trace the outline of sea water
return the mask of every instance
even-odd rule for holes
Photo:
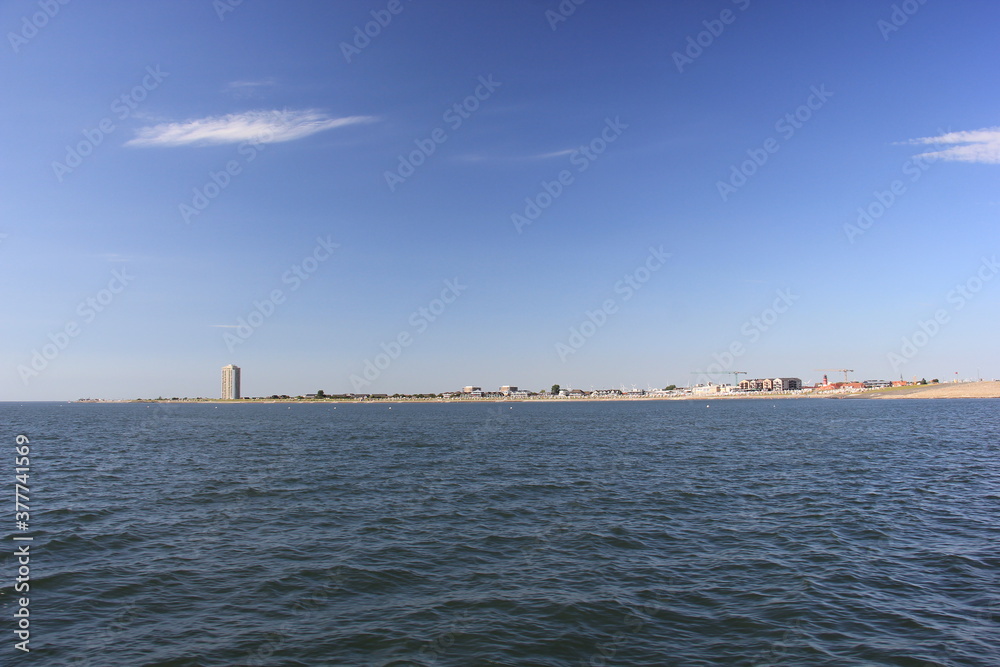
[[[445,404],[117,404],[9,403],[0,405],[4,496],[2,568],[2,664],[63,665],[1000,665],[1000,426],[996,400],[880,401],[817,399]],[[25,531],[15,524],[15,437],[30,441],[30,524]],[[21,597],[30,598],[30,656],[15,648]],[[17,546],[30,544],[30,592],[17,592]]]

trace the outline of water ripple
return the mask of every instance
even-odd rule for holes
[[[302,405],[186,405],[152,410],[142,405],[7,405],[5,417],[34,436],[32,621],[40,665],[913,665],[1000,665],[1000,561],[995,546],[1000,540],[1000,424],[990,401],[899,402],[801,401],[726,401],[709,410],[693,403],[517,404],[514,410],[478,405]],[[0,595],[13,597],[14,587],[5,583]]]

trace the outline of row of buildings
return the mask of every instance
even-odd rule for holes
[[[480,386],[464,386],[461,392],[444,393],[441,397],[448,398],[462,397],[475,398],[526,398],[533,394],[527,390],[520,389],[516,386],[509,385],[501,386],[498,392],[483,391]]]
[[[710,383],[696,386],[690,389],[692,394],[699,395],[730,394],[735,393],[800,391],[804,388],[801,378],[789,377],[769,378],[745,379],[735,385]]]
[[[741,391],[792,391],[803,389],[802,379],[793,377],[779,377],[777,378],[751,379],[745,379],[739,382],[739,387]]]
[[[693,395],[706,395],[757,392],[777,392],[800,391],[804,389],[801,378],[793,377],[743,379],[737,386],[711,383],[694,387],[689,390]],[[482,387],[470,385],[462,388],[461,392],[444,392],[439,397],[446,399],[525,399],[539,394],[511,385],[501,386],[498,391],[484,391]],[[633,388],[630,392],[623,388],[586,391],[578,389],[560,389],[558,396],[576,398],[640,397],[671,395],[677,393],[687,393],[683,390],[642,390]],[[824,384],[806,388],[815,391],[860,390],[893,386],[908,383],[883,380],[872,380],[857,382],[829,383],[824,375]],[[221,387],[221,397],[225,400],[241,400],[241,368],[231,364],[222,368]],[[362,395],[348,394],[329,398],[386,398],[381,394],[366,394]],[[317,396],[310,393],[309,398]]]
[[[823,383],[812,386],[804,386],[800,378],[785,377],[749,379],[742,380],[739,385],[719,384],[710,383],[693,387],[690,393],[698,395],[727,394],[761,392],[777,392],[800,391],[804,390],[812,392],[847,392],[909,385],[907,381],[871,380],[848,382],[829,382],[824,375]]]
[[[642,397],[665,396],[673,393],[666,390],[652,389],[648,390],[634,389],[630,390],[622,389],[603,389],[589,390],[563,388],[556,394],[548,394],[544,391],[538,393],[508,385],[501,386],[498,391],[485,391],[479,386],[464,386],[461,392],[453,392],[441,394],[443,398],[455,399],[468,398],[472,399],[481,398],[525,398],[541,396],[556,396],[570,398]]]
[[[830,382],[814,387],[814,391],[821,392],[846,391],[854,391],[901,386],[905,386],[913,383],[901,380],[897,381],[883,380],[864,380],[866,381],[843,382]]]

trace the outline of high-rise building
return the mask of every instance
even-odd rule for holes
[[[241,399],[241,369],[237,366],[231,364],[222,368],[222,388],[221,397],[225,400]]]

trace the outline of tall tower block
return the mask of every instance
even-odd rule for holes
[[[241,398],[241,369],[237,366],[231,364],[222,368],[222,385],[221,398],[225,400],[233,400]]]

